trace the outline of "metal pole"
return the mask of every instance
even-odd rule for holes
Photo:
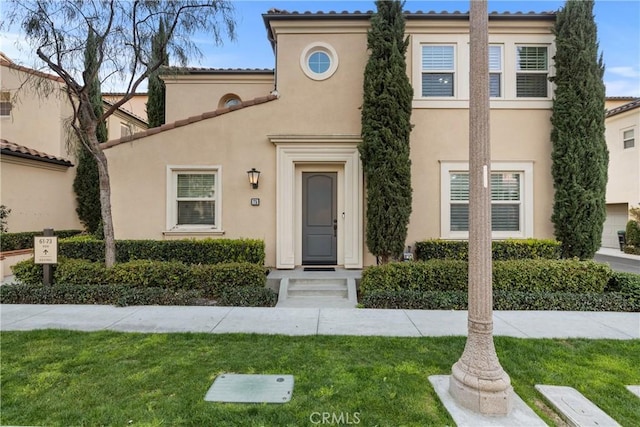
[[[50,264],[43,264],[43,282],[45,286],[49,286],[52,285],[52,265]],[[47,228],[43,230],[43,235],[46,237],[54,236],[54,230],[51,228]]]
[[[499,364],[493,341],[492,300],[491,200],[490,178],[491,174],[490,138],[489,125],[490,120],[488,50],[488,16],[486,0],[470,0],[470,57],[469,152],[470,194],[469,213],[469,284],[468,338],[461,358],[453,365],[449,391],[458,404],[481,414],[494,415],[507,415],[512,405],[512,390],[509,377]]]

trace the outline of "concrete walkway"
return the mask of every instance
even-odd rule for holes
[[[467,334],[467,311],[440,311],[406,310],[314,308],[269,308],[150,306],[119,307],[99,305],[19,305],[5,304],[0,306],[0,330],[65,329],[87,331],[105,330],[154,333],[177,332],[280,334],[287,335],[342,335],[419,337],[424,336],[463,336]],[[494,335],[526,338],[551,338],[640,339],[640,313],[533,311],[494,311]]]

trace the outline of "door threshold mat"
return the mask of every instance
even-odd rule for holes
[[[333,267],[304,267],[304,271],[317,272],[326,272],[335,271],[335,268]]]
[[[221,374],[217,377],[205,396],[204,401],[236,403],[285,403],[291,400],[294,383],[294,377],[290,375]]]

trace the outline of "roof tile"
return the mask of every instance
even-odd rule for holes
[[[117,145],[146,137],[152,135],[160,133],[179,127],[188,125],[197,122],[225,114],[251,106],[268,102],[277,99],[279,96],[271,94],[271,95],[261,97],[245,101],[231,107],[223,108],[208,112],[199,115],[193,116],[160,126],[160,127],[151,128],[142,132],[139,132],[129,136],[105,142],[100,146],[104,149],[107,149]]]

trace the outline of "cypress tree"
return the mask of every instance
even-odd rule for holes
[[[366,241],[369,251],[385,263],[391,259],[400,256],[404,248],[412,202],[410,148],[411,116],[413,92],[406,71],[406,53],[409,41],[405,36],[405,21],[402,11],[403,1],[376,1],[377,12],[373,15],[367,41],[370,54],[364,73],[362,117],[362,141],[359,147],[366,182],[367,200],[367,216]]]
[[[150,128],[160,126],[165,123],[165,87],[164,83],[159,77],[159,69],[149,74],[148,81],[148,100],[146,106],[148,124]],[[154,64],[158,62],[165,66],[169,65],[168,55],[166,50],[166,46],[167,34],[166,36],[164,21],[160,20],[158,32],[152,39],[152,58],[150,63]]]
[[[606,200],[605,196],[607,180],[608,154],[605,138],[605,89],[603,81],[604,68],[602,56],[598,56],[597,28],[594,20],[592,0],[569,0],[558,14],[554,31],[556,36],[556,53],[555,58],[556,76],[551,79],[556,85],[551,121],[553,126],[551,136],[552,146],[552,171],[555,193],[552,221],[555,226],[555,236],[561,243],[562,257],[576,257],[583,259],[591,259],[600,247],[604,221],[606,217]]]
[[[77,151],[77,167],[73,185],[77,203],[76,211],[80,220],[89,233],[101,235],[101,212],[98,168],[95,158],[83,143],[79,143]],[[95,116],[100,117],[103,113],[103,104],[99,78],[96,69],[97,46],[95,33],[90,31],[87,38],[84,60],[85,64],[86,76],[91,76],[95,73],[95,77],[87,85]],[[107,128],[105,122],[101,120],[96,129],[96,135],[99,142],[107,142]]]

